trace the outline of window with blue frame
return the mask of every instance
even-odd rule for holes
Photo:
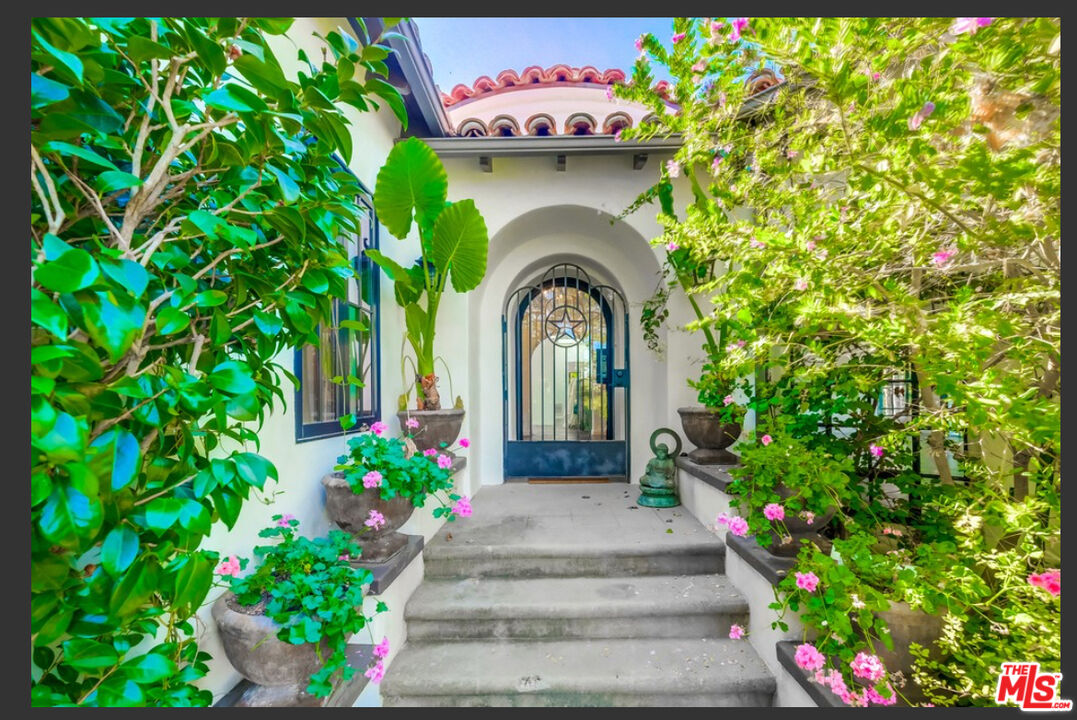
[[[364,187],[364,194],[357,199],[364,209],[358,236],[343,237],[357,275],[349,285],[348,301],[334,301],[331,322],[319,325],[320,345],[306,345],[295,351],[295,373],[300,382],[295,401],[296,441],[306,441],[344,435],[339,418],[353,413],[358,421],[348,432],[358,432],[362,427],[380,419],[379,393],[380,359],[379,270],[363,253],[363,249],[378,248],[378,225],[370,193]],[[351,384],[334,383],[332,378],[346,378],[351,374],[362,382],[361,388]],[[359,325],[342,322],[358,321]]]

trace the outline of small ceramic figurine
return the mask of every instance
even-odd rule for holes
[[[655,455],[647,464],[645,474],[640,478],[641,495],[637,501],[639,505],[650,507],[673,507],[680,504],[676,488],[676,468],[674,459],[681,449],[680,437],[670,428],[660,428],[651,435],[650,446]],[[656,438],[663,433],[669,433],[676,442],[673,454],[665,443],[655,443]]]

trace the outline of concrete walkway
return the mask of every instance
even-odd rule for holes
[[[682,508],[654,509],[637,506],[638,488],[624,484],[506,485],[482,487],[473,500],[473,517],[446,524],[424,551],[425,579],[407,605],[408,642],[391,664],[381,689],[385,705],[544,705],[549,706],[770,705],[775,681],[747,642],[727,639],[731,623],[747,625],[747,603],[723,575],[725,544]]]

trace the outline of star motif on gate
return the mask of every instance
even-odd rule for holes
[[[552,310],[546,317],[546,331],[548,336],[554,344],[563,347],[570,347],[579,343],[586,334],[587,323],[583,314],[579,309],[569,306],[561,306]]]

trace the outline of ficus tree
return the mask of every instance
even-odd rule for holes
[[[692,192],[687,208],[662,202],[663,242],[701,263],[720,262],[725,269],[688,290],[710,298],[713,307],[693,327],[722,327],[722,353],[711,360],[732,377],[753,376],[762,395],[773,368],[786,380],[786,390],[819,389],[838,377],[849,395],[873,396],[893,369],[910,369],[920,393],[905,421],[867,439],[889,458],[908,457],[909,440],[923,435],[940,481],[925,482],[917,501],[932,507],[937,543],[925,542],[916,553],[917,582],[941,584],[951,624],[939,644],[943,660],[922,660],[920,678],[937,704],[985,703],[1002,658],[1023,637],[1022,655],[1058,667],[1058,605],[1043,593],[1031,593],[1026,577],[1058,561],[1060,465],[1060,26],[1053,18],[678,18],[669,43],[646,35],[631,83],[616,93],[651,105],[658,120],[621,133],[626,140],[680,134],[684,145],[662,171],[661,183],[683,174]],[[670,113],[652,87],[651,62],[666,66],[674,80],[670,97],[680,108]],[[766,68],[778,74],[780,85],[761,91],[750,81]],[[948,454],[956,459],[964,478],[952,476]],[[967,436],[969,451],[949,438]]]
[[[31,340],[32,700],[35,705],[207,705],[213,698],[193,684],[208,668],[195,642],[192,619],[211,587],[217,554],[199,547],[217,521],[233,527],[245,499],[278,474],[258,450],[257,429],[283,392],[280,378],[291,375],[273,360],[282,349],[315,341],[335,298],[344,298],[353,271],[339,238],[358,231],[359,187],[337,160],[351,158],[352,136],[342,103],[364,111],[384,101],[406,122],[400,94],[382,78],[389,49],[375,38],[361,45],[345,32],[330,32],[317,62],[300,51],[298,81],[290,80],[266,37],[289,31],[291,18],[37,18],[31,24]]]
[[[414,223],[419,233],[420,259],[408,269],[376,250],[365,250],[366,254],[394,281],[394,297],[404,311],[407,340],[415,354],[417,406],[419,410],[441,410],[441,403],[434,373],[436,323],[441,300],[450,283],[454,291],[462,293],[475,289],[485,276],[489,239],[485,222],[472,199],[447,202],[448,180],[444,167],[434,151],[419,138],[408,138],[394,146],[378,174],[373,202],[381,224],[398,239],[406,240]]]

